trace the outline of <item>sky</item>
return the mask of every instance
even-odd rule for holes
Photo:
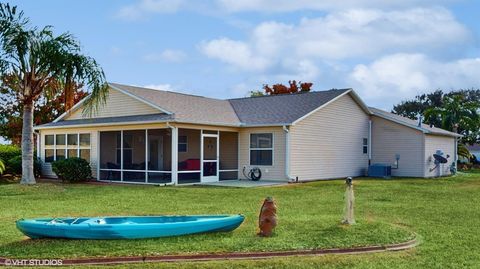
[[[244,97],[252,90],[261,90],[263,84],[286,83],[291,80],[314,82],[313,90],[327,90],[333,88],[353,88],[368,105],[390,110],[394,104],[427,91],[480,87],[480,0],[404,0],[400,1],[380,0],[206,0],[121,0],[109,1],[23,0],[9,2],[23,10],[36,26],[52,25],[58,33],[68,31],[80,40],[84,53],[95,58],[104,70],[108,81],[219,98]]]

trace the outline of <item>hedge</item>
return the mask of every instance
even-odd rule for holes
[[[70,158],[62,160],[56,161],[52,163],[52,169],[58,177],[63,181],[70,182],[70,183],[86,181],[92,178],[91,169],[90,164],[86,160],[79,158]]]

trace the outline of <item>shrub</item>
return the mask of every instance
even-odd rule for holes
[[[19,156],[21,156],[21,148],[17,146],[13,145],[0,145],[0,159],[1,159],[5,162],[7,162],[14,157]]]
[[[6,165],[7,167],[7,172],[14,174],[21,175],[22,173],[22,155],[18,155],[8,160]],[[41,162],[38,158],[34,157],[34,176],[39,177],[41,173]]]
[[[52,169],[61,180],[72,183],[79,182],[87,181],[92,177],[90,164],[86,160],[79,158],[70,158],[62,160],[56,161],[52,163]]]

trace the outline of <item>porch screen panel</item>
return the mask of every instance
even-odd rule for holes
[[[178,133],[179,137],[186,137],[185,141],[187,141],[186,152],[178,152],[178,184],[193,183],[200,182],[200,178],[201,146],[200,138],[201,140],[201,131],[193,129],[179,129]]]
[[[148,129],[148,171],[171,171],[171,144],[172,138],[170,129]]]
[[[121,176],[119,171],[121,168],[121,131],[110,131],[106,132],[101,132],[100,135],[100,180],[106,180],[121,181]]]
[[[234,132],[220,132],[220,140],[219,142],[220,146],[219,150],[220,156],[219,155],[220,165],[220,170],[238,170],[238,134]]]
[[[132,182],[146,182],[146,175],[144,171],[146,170],[146,130],[130,130],[128,131],[123,131],[123,181]],[[124,170],[137,170],[140,172],[128,171]]]

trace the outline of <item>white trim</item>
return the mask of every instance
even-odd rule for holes
[[[275,143],[275,136],[274,132],[250,132],[252,133],[248,133],[249,137],[249,141],[248,160],[248,166],[267,167],[273,167],[275,163],[275,153],[274,149],[275,147],[274,141]],[[251,150],[271,150],[272,152],[272,164],[270,165],[252,165],[251,162]],[[271,134],[272,136],[272,147],[270,148],[251,148],[251,135],[254,134]]]
[[[54,120],[53,119],[53,123],[60,121],[62,119],[66,116],[72,113],[82,105],[90,96],[91,95],[87,96],[81,100],[71,108],[62,114]]]
[[[149,144],[148,133],[148,129],[145,129],[145,183],[149,182],[148,181],[148,177],[149,155]],[[163,141],[162,142],[163,144]],[[163,167],[163,164],[162,165]]]
[[[171,179],[173,184],[176,185],[178,184],[178,128],[174,126],[171,126],[167,121],[167,127],[170,128],[171,132],[171,166],[172,174]]]
[[[147,100],[131,93],[126,90],[120,88],[109,83],[108,85],[109,87],[122,93],[133,98],[146,104],[165,113],[170,115],[173,114],[173,113],[158,106],[152,103]]]
[[[97,131],[96,133],[97,137],[96,135],[97,156],[97,176],[96,178],[98,182],[100,179],[100,158],[101,154],[100,149],[100,131]]]
[[[170,182],[171,183],[149,183],[141,182],[127,181],[123,181],[105,180],[97,180],[97,181],[106,183],[110,183],[127,184],[131,184],[146,185],[150,185],[167,186],[174,185],[174,184]]]
[[[156,173],[165,173],[169,174],[173,172],[169,171],[165,171],[149,170],[139,170],[125,169],[123,170],[119,169],[115,169],[101,168],[100,171],[111,171],[122,172],[120,171],[129,172],[146,172],[151,173],[149,172]]]
[[[286,142],[285,149],[285,173],[288,180],[292,180],[294,179],[290,174],[290,131],[288,127],[287,126],[283,126],[283,129],[285,133],[285,144]]]
[[[88,128],[94,126],[115,126],[134,125],[150,124],[161,123],[167,123],[172,121],[164,120],[157,121],[159,120],[156,121],[147,121],[129,122],[125,122],[105,123],[99,123],[81,124],[77,124],[58,126],[48,126],[42,127],[40,126],[34,127],[34,130],[51,129],[55,129],[74,128],[83,128],[81,127]]]
[[[220,137],[218,129],[216,134],[203,133],[204,130],[202,128],[200,139],[201,139],[200,148],[200,155],[201,153],[200,163],[201,167],[200,168],[201,172],[200,179],[200,183],[217,182],[219,181],[219,148],[220,144],[219,141]],[[215,138],[216,142],[216,159],[214,160],[205,160],[204,157],[204,139],[206,138]],[[216,163],[216,171],[215,176],[204,176],[204,170],[203,172],[204,163]]]
[[[120,178],[123,183],[123,166],[124,160],[123,151],[124,151],[123,147],[124,143],[123,138],[123,130],[120,130],[121,137],[120,138],[120,167],[122,171],[120,173]],[[116,142],[115,143],[116,145]]]
[[[369,162],[371,161],[372,157],[372,141],[371,143],[372,137],[372,121],[373,120],[369,119],[369,123],[368,136],[368,156]]]
[[[238,169],[229,169],[225,170],[217,170],[220,172],[237,172],[240,170]]]

